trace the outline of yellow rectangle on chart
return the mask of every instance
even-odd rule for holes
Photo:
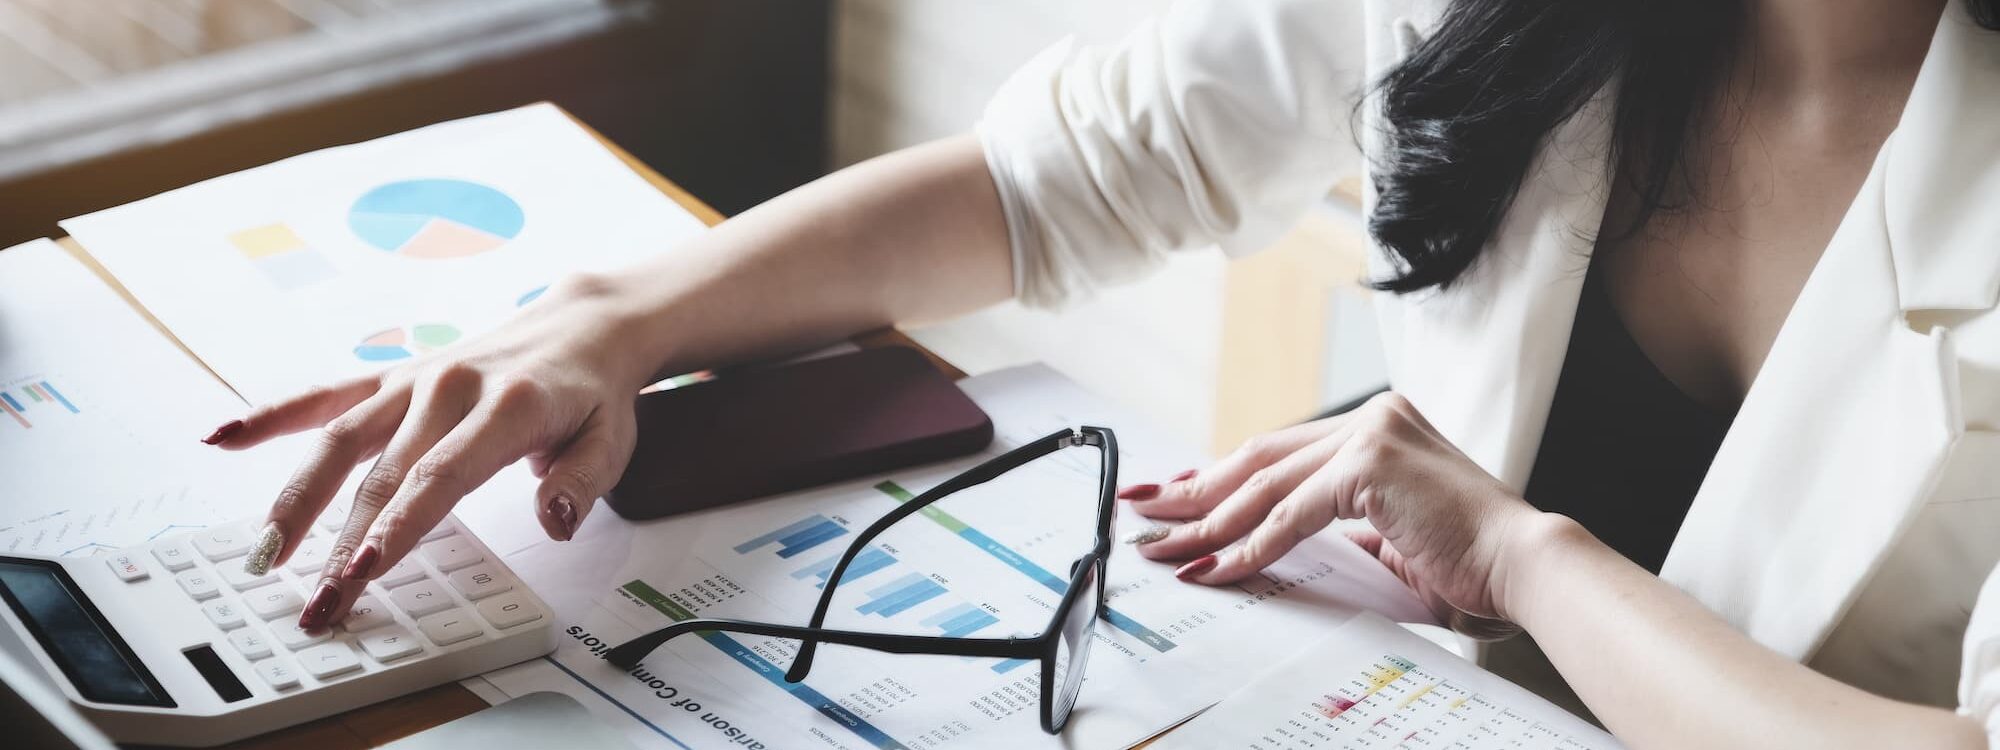
[[[253,259],[261,258],[301,249],[307,246],[303,240],[284,223],[256,227],[231,234],[229,240],[245,257]]]

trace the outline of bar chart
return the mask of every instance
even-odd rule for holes
[[[988,626],[998,623],[998,618],[992,613],[981,607],[968,603],[962,603],[929,616],[920,621],[923,626],[938,628],[944,637],[966,637]]]
[[[23,383],[11,389],[0,392],[0,411],[4,411],[12,420],[23,428],[32,428],[32,423],[25,417],[24,413],[43,405],[58,405],[69,413],[80,413],[79,409],[46,380],[40,380]]]
[[[897,562],[895,557],[877,547],[867,547],[862,550],[848,567],[843,576],[843,582],[856,580],[883,569]],[[816,588],[824,588],[844,551],[831,554],[791,573],[791,578],[798,580],[817,578]]]
[[[887,584],[867,590],[868,600],[856,607],[856,611],[862,614],[874,614],[886,618],[893,617],[947,592],[945,587],[924,574],[912,572],[898,578]]]
[[[1060,594],[1068,590],[1068,580],[1030,561],[1027,557],[936,506],[932,505],[920,509],[918,513],[995,558],[1021,574]],[[1117,629],[1127,633],[1158,652],[1164,653],[1175,648],[1176,644],[1149,627],[1114,608],[1106,607],[1104,620]],[[911,502],[916,496],[894,481],[884,481],[874,485],[874,489],[899,503]]]
[[[777,557],[788,559],[805,552],[823,543],[847,533],[847,529],[839,523],[821,514],[815,514],[736,545],[733,549],[738,554],[749,554],[774,544],[778,545]]]

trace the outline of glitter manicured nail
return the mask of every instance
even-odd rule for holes
[[[1170,527],[1162,525],[1155,525],[1136,532],[1126,538],[1125,543],[1134,545],[1147,544],[1159,541],[1167,537],[1171,531]]]
[[[284,537],[281,529],[276,522],[268,522],[249,551],[243,565],[244,572],[254,576],[261,576],[267,574],[284,544]]]

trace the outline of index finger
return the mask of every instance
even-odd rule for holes
[[[229,450],[239,450],[249,448],[273,438],[320,427],[376,394],[381,388],[381,376],[371,375],[330,385],[319,386],[292,397],[256,408],[241,418],[221,425],[203,442]]]

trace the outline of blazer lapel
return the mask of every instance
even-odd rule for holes
[[[1943,19],[1899,125],[1789,315],[1691,509],[1660,575],[1701,600],[1759,641],[1796,659],[1807,659],[1845,612],[1938,482],[1948,454],[1964,427],[1957,358],[1950,330],[1931,323],[1950,319],[1926,311],[1987,309],[2000,293],[2000,213],[2000,173],[1990,168],[2000,151],[2000,100],[1990,95],[2000,84],[2000,47],[1954,6]]]

